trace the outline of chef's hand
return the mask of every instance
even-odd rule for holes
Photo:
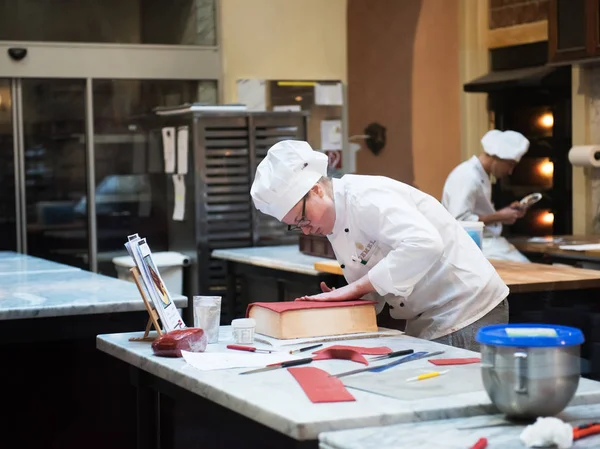
[[[513,201],[515,202],[511,203],[510,207],[518,211],[519,213],[519,218],[521,218],[526,214],[527,210],[527,208],[521,205],[521,203],[517,201]]]
[[[337,289],[328,287],[324,282],[321,282],[320,286],[324,293],[296,298],[296,301],[320,301],[324,302],[331,301],[335,301],[356,300],[361,298],[367,294],[375,291],[375,289],[369,280],[367,274],[360,279]]]
[[[325,282],[321,282],[320,285],[320,289],[321,287],[322,292],[326,293],[335,290],[335,287],[330,288]]]
[[[328,296],[321,294],[309,296],[304,296],[296,299],[296,301],[341,301],[344,299],[329,299]],[[335,287],[330,288],[323,280],[320,284],[320,287],[323,293],[329,293],[335,291]]]
[[[324,282],[321,282],[321,289],[324,292],[314,295],[301,296],[300,298],[296,298],[296,301],[346,301],[350,299],[359,299],[353,296],[348,296],[348,293],[343,293],[342,289],[336,290],[335,288],[331,288],[327,287]],[[325,286],[327,290],[323,290]]]
[[[499,221],[504,224],[513,224],[516,220],[522,216],[520,210],[515,209],[509,206],[497,211],[497,215],[500,219]]]
[[[348,297],[339,294],[339,291],[335,290],[330,291],[319,294],[307,296],[303,296],[295,299],[295,301],[309,301],[330,302],[343,301],[353,299],[357,299],[359,298]]]

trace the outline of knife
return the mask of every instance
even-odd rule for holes
[[[249,374],[261,372],[268,371],[276,369],[283,368],[311,363],[313,360],[312,356],[311,358],[306,358],[287,361],[277,363],[269,365],[265,367],[253,370],[240,373],[241,374]]]
[[[409,355],[401,359],[397,360],[381,365],[354,370],[341,373],[334,375],[329,376],[339,378],[347,376],[354,374],[365,372],[380,372],[400,364],[425,358],[430,357],[444,353],[446,351],[439,351],[430,353],[426,352],[417,352]]]

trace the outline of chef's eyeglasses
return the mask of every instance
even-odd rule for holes
[[[303,197],[302,202],[302,212],[301,219],[294,225],[288,225],[288,231],[301,231],[303,227],[310,225],[311,221],[307,219],[306,218],[306,201],[308,194]]]

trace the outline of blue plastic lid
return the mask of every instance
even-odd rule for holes
[[[482,327],[478,332],[475,340],[482,344],[501,346],[534,347],[554,347],[578,345],[584,343],[584,337],[582,332],[578,328],[557,325],[537,324],[516,324],[494,325]]]

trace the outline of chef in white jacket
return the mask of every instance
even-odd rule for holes
[[[482,249],[485,256],[490,259],[508,260],[522,262],[530,261],[501,235],[503,224],[512,224],[518,219],[524,216],[525,210],[520,207],[518,201],[497,211],[491,201],[491,188],[490,175],[500,179],[512,173],[514,168],[529,148],[529,141],[520,133],[513,131],[507,131],[491,130],[485,134],[481,141],[484,152],[460,164],[451,172],[446,181],[443,190],[442,203],[454,218],[460,221],[480,221],[485,224],[483,234]]]
[[[271,147],[263,161],[259,164],[251,190],[254,203],[259,210],[307,234],[328,236],[349,285],[333,290],[321,283],[323,293],[297,299],[321,301],[338,301],[361,298],[376,300],[378,313],[388,304],[391,317],[398,320],[406,320],[406,333],[416,337],[474,350],[480,350],[473,337],[481,326],[508,323],[508,288],[468,234],[436,199],[406,184],[381,176],[344,175],[341,179],[326,178],[328,158],[302,141],[282,141]]]

